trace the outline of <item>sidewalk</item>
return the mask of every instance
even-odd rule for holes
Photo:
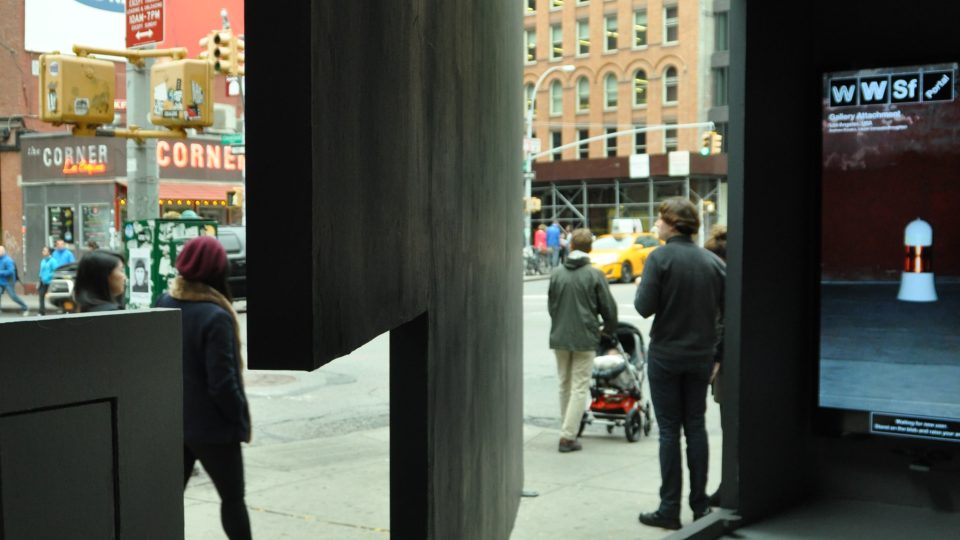
[[[248,507],[255,538],[311,539],[315,538],[366,539],[389,538],[389,427],[336,436],[288,443],[244,447]],[[589,426],[581,439],[585,450],[561,455],[557,450],[557,429],[524,425],[524,489],[538,492],[538,497],[522,498],[511,538],[518,540],[535,539],[666,538],[670,531],[641,526],[637,520],[638,512],[654,510],[659,500],[658,446],[656,429],[636,443],[627,443],[621,428],[608,435],[603,426]],[[220,526],[218,496],[207,475],[192,478],[185,495],[185,538],[189,540],[224,539]],[[715,405],[707,409],[711,451],[710,492],[719,482],[721,438]],[[685,525],[693,519],[689,508],[684,508],[681,518]]]
[[[4,293],[0,299],[0,317],[12,317],[21,316],[21,309],[10,297],[8,293]],[[28,307],[31,315],[37,315],[39,312],[38,308],[39,304],[39,295],[35,294],[25,294],[21,293],[22,288],[18,286],[17,294],[24,302]],[[47,301],[46,310],[47,314],[56,314],[56,309]]]

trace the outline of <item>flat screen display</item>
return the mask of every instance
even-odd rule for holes
[[[825,73],[823,79],[821,221],[819,407],[853,414],[868,433],[960,443],[960,100],[957,95],[957,63]]]

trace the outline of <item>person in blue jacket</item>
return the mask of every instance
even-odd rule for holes
[[[185,489],[197,459],[211,478],[221,498],[221,523],[230,540],[251,538],[249,518],[244,499],[244,474],[240,443],[251,440],[251,425],[248,404],[242,383],[243,362],[238,319],[232,307],[227,282],[228,262],[226,252],[217,239],[211,236],[201,236],[186,242],[174,265],[179,273],[167,293],[156,302],[157,307],[180,309],[182,326],[184,459],[184,485]]]
[[[8,293],[13,301],[21,307],[23,316],[27,316],[29,312],[28,306],[19,297],[15,292],[16,274],[16,268],[12,259],[7,255],[4,247],[0,244],[0,300],[4,292]]]
[[[51,249],[47,246],[42,247],[42,259],[40,263],[40,269],[38,275],[40,282],[38,287],[39,301],[39,314],[42,316],[46,314],[46,310],[45,297],[57,266],[57,262],[53,258],[51,254]]]
[[[561,245],[561,235],[562,231],[559,225],[558,221],[554,220],[552,224],[547,229],[546,241],[550,256],[550,267],[553,268],[559,266]]]
[[[76,258],[72,251],[66,247],[64,241],[60,239],[55,240],[55,249],[52,256],[57,263],[57,267],[76,262]]]

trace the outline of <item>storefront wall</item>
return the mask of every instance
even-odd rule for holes
[[[56,239],[61,239],[74,247],[75,254],[79,256],[84,252],[86,243],[91,240],[96,242],[100,247],[115,248],[115,214],[113,202],[115,195],[115,183],[111,181],[92,183],[69,183],[30,185],[23,186],[24,213],[26,220],[24,239],[26,247],[26,257],[24,267],[24,282],[36,282],[42,246],[53,246]]]

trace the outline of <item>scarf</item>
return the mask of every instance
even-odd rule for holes
[[[218,305],[230,314],[235,334],[235,348],[238,365],[238,375],[242,381],[242,374],[244,367],[241,344],[241,335],[237,315],[229,301],[217,290],[203,283],[183,279],[182,276],[177,276],[174,281],[169,291],[170,296],[178,300],[196,302],[208,302]]]

